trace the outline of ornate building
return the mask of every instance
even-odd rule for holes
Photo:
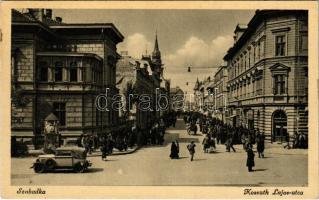
[[[272,141],[281,141],[285,138],[287,134],[292,135],[295,131],[300,132],[308,133],[308,23],[308,15],[307,11],[293,10],[257,10],[255,14],[246,27],[237,26],[235,31],[234,44],[228,51],[224,58],[227,62],[228,78],[227,86],[228,88],[228,106],[231,116],[229,123],[246,126],[249,128],[257,128],[265,133],[266,137]]]
[[[144,130],[148,129],[156,119],[162,116],[164,110],[159,109],[159,107],[164,108],[170,101],[163,101],[166,99],[160,97],[162,96],[169,100],[168,96],[169,88],[169,82],[163,78],[163,65],[161,59],[161,55],[158,43],[157,34],[156,34],[154,47],[154,51],[152,52],[152,56],[143,54],[141,59],[132,58],[127,52],[123,52],[122,56],[117,65],[117,78],[118,86],[123,97],[126,96],[122,101],[126,110],[121,112],[121,115],[130,119],[134,119],[138,127]],[[130,94],[139,97],[133,103],[131,100],[131,106],[128,110],[129,96]],[[149,109],[142,109],[141,106],[145,107],[149,103],[150,103]],[[145,96],[150,99],[144,99],[145,104],[140,104]],[[169,105],[167,105],[167,109],[169,109]]]
[[[20,12],[12,9],[12,124],[12,136],[23,137],[29,137],[40,136],[43,131],[43,120],[52,112],[59,120],[59,129],[63,137],[76,137],[82,134],[100,134],[117,125],[118,113],[111,109],[112,98],[118,91],[115,83],[116,62],[120,57],[116,51],[116,45],[124,39],[122,35],[112,23],[95,24],[73,24],[63,23],[60,17],[52,19],[52,9],[30,9],[26,12]],[[105,93],[108,87],[107,95],[109,99],[106,105],[108,109],[101,111],[96,108],[96,96]]]
[[[153,73],[151,69],[150,64],[148,61],[141,59],[135,59],[128,55],[128,53],[124,54],[122,52],[122,56],[117,65],[117,86],[122,97],[123,110],[120,110],[120,115],[123,119],[127,121],[131,121],[135,122],[138,127],[143,130],[149,128],[152,122],[154,122],[156,114],[154,114],[155,106],[155,87],[154,80],[152,76]]]

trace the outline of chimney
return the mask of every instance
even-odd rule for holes
[[[58,23],[62,23],[62,18],[60,17],[55,17],[55,19]]]
[[[52,19],[52,9],[47,9],[45,10],[46,14],[45,12],[46,15],[46,18],[51,19]]]
[[[29,12],[32,16],[33,17],[38,20],[42,22],[44,17],[44,9],[29,9]]]

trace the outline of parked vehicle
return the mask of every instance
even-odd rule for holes
[[[89,166],[93,165],[87,160],[86,161],[86,156],[87,152],[83,148],[73,147],[61,147],[63,148],[58,148],[53,151],[55,152],[51,154],[39,155],[32,167],[36,173],[42,173],[48,171],[53,171],[57,169],[72,169],[76,172],[81,173],[87,170]]]

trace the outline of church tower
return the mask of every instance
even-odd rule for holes
[[[160,77],[162,74],[163,69],[162,67],[163,65],[161,59],[161,53],[159,49],[157,34],[157,33],[156,31],[155,42],[154,49],[152,53],[152,62],[154,66],[154,71],[156,71],[159,75]]]

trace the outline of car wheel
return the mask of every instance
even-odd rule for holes
[[[33,167],[34,168],[34,172],[39,173],[43,173],[45,169],[45,168],[44,164],[40,163],[35,163]]]
[[[51,159],[50,159],[46,161],[45,165],[46,169],[50,170],[54,169],[55,165],[55,161],[54,161]]]
[[[75,172],[79,173],[83,173],[85,169],[86,168],[82,165],[80,164],[82,163],[77,163],[76,165],[75,163],[74,170]]]

